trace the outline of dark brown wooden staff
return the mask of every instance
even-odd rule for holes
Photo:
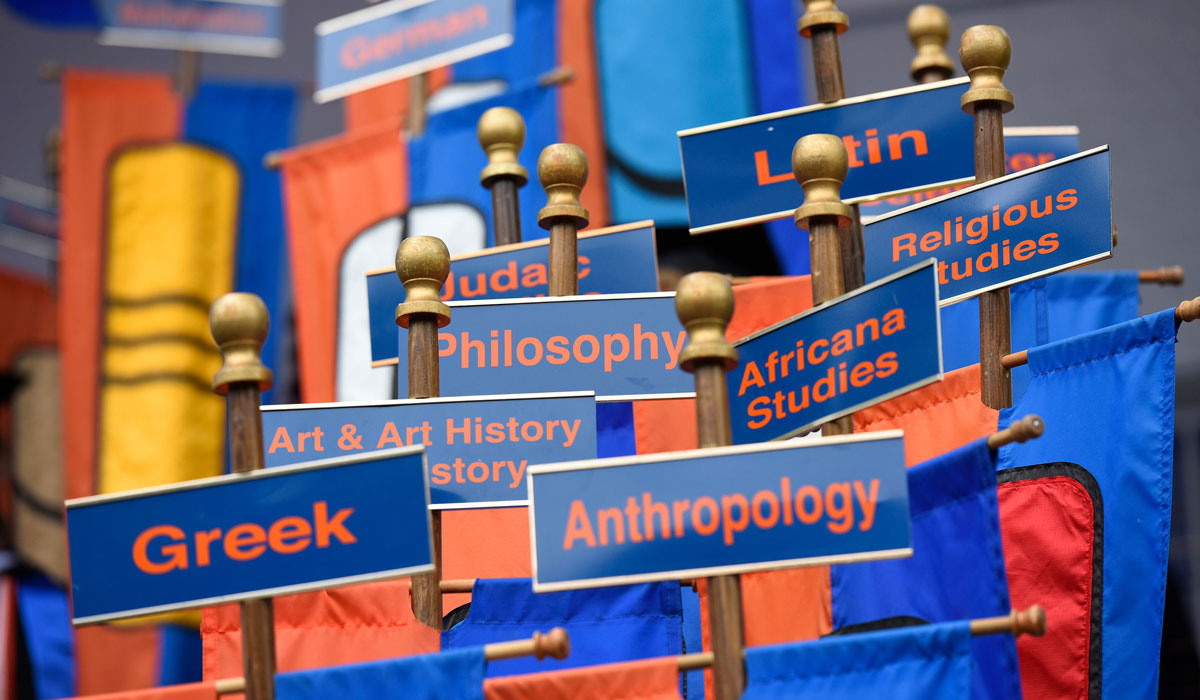
[[[231,293],[218,298],[210,308],[210,330],[222,354],[223,365],[213,378],[214,392],[227,397],[228,427],[232,470],[237,474],[263,469],[264,452],[260,411],[260,392],[268,390],[273,384],[273,373],[261,362],[260,353],[269,329],[269,314],[263,301],[252,293]],[[272,599],[243,600],[240,604],[242,639],[243,672],[246,678],[245,689],[248,700],[273,700],[276,664]]]
[[[520,222],[518,190],[528,182],[528,171],[518,162],[518,155],[524,143],[526,133],[524,121],[519,112],[507,107],[493,107],[484,112],[477,125],[478,140],[488,157],[488,164],[482,169],[480,178],[482,185],[491,192],[493,208],[493,227],[496,246],[518,243],[522,240]]]
[[[549,254],[549,296],[568,296],[578,294],[578,265],[577,242],[578,230],[589,224],[589,212],[580,205],[579,196],[588,176],[587,157],[579,146],[558,143],[547,146],[540,154],[537,167],[539,180],[547,195],[547,205],[539,211],[539,226],[550,231]]]
[[[908,17],[907,24],[908,35],[917,53],[910,65],[911,76],[917,83],[930,83],[952,78],[954,71],[954,64],[945,51],[950,31],[950,20],[945,10],[939,6],[930,4],[922,4],[913,8]]]

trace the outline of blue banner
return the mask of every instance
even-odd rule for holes
[[[880,279],[921,260],[936,257],[942,304],[946,305],[994,289],[1049,274],[1111,256],[1112,241],[1111,190],[1108,146],[1104,146],[963,190],[877,218],[864,227],[865,267],[867,281]]]
[[[961,111],[960,100],[968,85],[968,78],[959,79],[764,115],[678,132],[691,233],[701,233],[787,217],[804,201],[803,190],[793,177],[790,155],[797,140],[807,134],[829,133],[843,138],[849,157],[849,171],[841,191],[843,200],[850,203],[970,181],[974,174],[973,118]]]
[[[908,492],[901,432],[884,431],[810,442],[780,442],[531,467],[529,483],[533,547],[534,589],[547,591],[842,562],[911,556]]]
[[[597,458],[596,406],[593,394],[580,392],[567,394],[536,394],[390,401],[370,404],[342,403],[263,406],[262,411],[266,467],[276,467],[327,457],[356,454],[394,447],[424,445],[430,472],[432,508],[445,508],[526,505],[526,468],[532,464]]]
[[[432,571],[433,556],[424,450],[419,447],[381,451],[372,454],[311,462],[284,468],[229,475],[128,492],[70,500],[66,504],[75,625]]]
[[[739,365],[728,373],[733,443],[746,444],[793,436],[813,427],[942,378],[941,334],[935,261],[931,259],[890,277],[858,289],[736,342]]]
[[[283,0],[101,0],[101,12],[104,28],[99,38],[100,44],[183,50],[270,57],[277,57],[283,53]]]

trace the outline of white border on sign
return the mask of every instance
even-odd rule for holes
[[[371,6],[320,22],[314,27],[315,34],[319,36],[326,35],[408,10],[417,7],[428,4],[435,0],[390,0],[392,1],[379,3]]]
[[[202,52],[274,58],[283,55],[284,44],[281,39],[270,37],[254,37],[215,34],[198,31],[183,31],[114,27],[104,29],[96,40],[102,45],[175,50],[189,50]]]
[[[1081,133],[1078,125],[1063,125],[1061,126],[1003,126],[1003,132],[1004,136],[1015,136],[1019,137],[1032,136],[1068,136],[1073,135],[1077,136]]]

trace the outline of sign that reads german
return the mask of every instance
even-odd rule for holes
[[[865,268],[867,281],[879,279],[924,259],[936,257],[943,306],[994,289],[1056,272],[1111,256],[1111,194],[1108,146],[1104,146],[991,181],[879,217],[864,227]]]
[[[433,553],[423,448],[405,448],[172,484],[165,486],[71,500],[66,503],[74,621],[76,625],[425,572],[433,569]]]
[[[313,100],[321,103],[507,47],[512,44],[514,27],[514,0],[392,0],[317,24],[317,87]]]
[[[525,505],[528,464],[590,459],[597,457],[596,412],[594,395],[589,392],[568,393],[402,400],[373,403],[341,403],[264,406],[262,412],[267,467],[283,466],[322,457],[355,454],[402,446],[424,445],[430,472],[431,505],[433,509]]]
[[[852,203],[971,181],[974,171],[972,116],[963,113],[959,102],[970,81],[964,78],[742,119],[678,132],[691,233],[701,233],[791,216],[805,196],[792,171],[791,154],[796,141],[805,135],[823,133],[841,136],[849,156],[849,172],[841,190],[843,200]]]
[[[910,519],[902,432],[882,431],[810,442],[788,441],[531,467],[529,479],[534,591],[549,591],[813,565],[911,556]]]
[[[103,0],[100,5],[104,28],[99,37],[100,43],[108,45],[185,50],[269,57],[280,56],[283,50],[282,29],[283,0]]]
[[[675,313],[673,292],[660,293],[599,295],[484,301],[451,302],[451,324],[439,331],[440,389],[442,396],[563,391],[595,391],[597,401],[623,401],[639,399],[691,397],[695,392],[691,375],[678,369],[678,359],[687,335]],[[408,362],[408,330],[399,329],[399,363],[403,368]],[[398,372],[398,394],[407,395],[407,372]]]
[[[935,263],[929,260],[765,329],[735,343],[740,363],[728,376],[733,443],[747,444],[792,436],[807,429],[942,378],[940,318]]]
[[[578,270],[580,294],[607,294],[658,292],[658,271],[653,221],[644,221],[580,234],[578,238]],[[546,296],[548,292],[548,238],[454,256],[441,294],[443,301],[501,299]],[[405,300],[405,290],[393,267],[369,272],[366,277],[373,367],[389,364],[396,358],[396,335],[395,308]]]

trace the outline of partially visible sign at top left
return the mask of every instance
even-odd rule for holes
[[[269,57],[277,57],[283,53],[282,26],[283,0],[103,0],[100,4],[105,27],[99,38],[100,44],[197,51]]]

